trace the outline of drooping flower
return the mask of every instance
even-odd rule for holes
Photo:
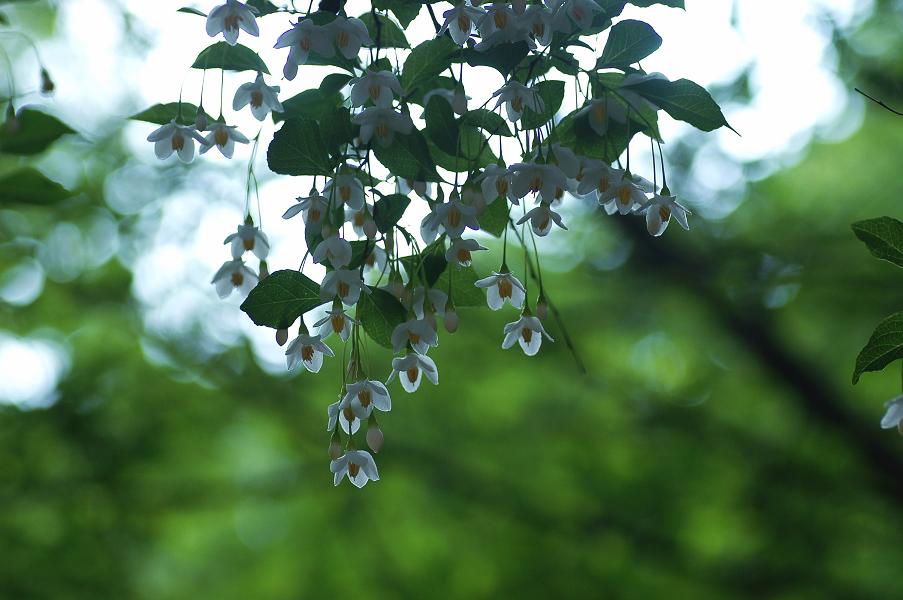
[[[897,427],[903,435],[903,394],[885,403],[885,413],[882,418],[881,423],[881,428],[888,429]]]
[[[411,300],[411,309],[418,319],[423,319],[432,314],[444,315],[448,300],[448,295],[442,290],[435,288],[430,288],[427,292],[423,286],[419,286],[414,289]]]
[[[509,3],[503,2],[495,2],[488,5],[485,9],[485,13],[479,19],[477,26],[481,37],[485,39],[497,31],[506,29],[510,27],[515,27],[518,19]]]
[[[232,158],[236,142],[244,144],[248,144],[250,140],[240,132],[239,132],[235,126],[229,126],[221,122],[215,122],[210,125],[208,130],[209,132],[205,139],[205,143],[200,150],[200,154],[204,154],[212,148],[216,147],[225,158]]]
[[[381,381],[373,380],[361,380],[347,385],[343,403],[347,403],[359,420],[367,419],[374,409],[384,412],[391,411],[391,400],[388,390]]]
[[[207,36],[214,37],[221,33],[227,43],[233,46],[237,43],[240,29],[253,36],[259,36],[259,29],[256,22],[255,10],[245,4],[236,0],[226,0],[225,4],[216,7],[207,15],[206,28]]]
[[[551,341],[554,341],[545,330],[539,318],[531,315],[525,312],[518,321],[507,324],[504,329],[505,336],[502,345],[502,349],[510,349],[517,341],[526,355],[533,356],[540,350],[543,335]]]
[[[258,72],[255,81],[243,84],[238,88],[233,99],[233,110],[238,111],[250,104],[252,115],[259,121],[263,121],[272,111],[284,113],[284,109],[277,95],[280,90],[280,86],[269,86],[265,84],[262,73]]]
[[[386,251],[381,247],[377,245],[374,245],[370,252],[364,260],[365,272],[372,269],[382,273],[386,266],[388,257]]]
[[[594,15],[599,12],[603,12],[603,8],[593,0],[564,0],[561,4],[558,10],[562,12],[572,19],[576,26],[581,30],[588,30],[592,25]]]
[[[339,269],[347,265],[351,262],[352,254],[352,248],[350,243],[336,234],[328,237],[321,241],[314,250],[312,257],[315,264],[323,264],[327,262],[335,269]]]
[[[466,95],[464,88],[459,84],[453,89],[438,87],[433,89],[424,94],[423,101],[423,105],[427,106],[431,98],[436,97],[442,98],[448,102],[455,113],[462,116],[467,112],[468,108],[467,104],[471,97]]]
[[[532,229],[535,235],[540,236],[546,236],[550,231],[553,223],[563,229],[567,230],[567,228],[563,223],[560,214],[551,209],[550,203],[543,201],[537,206],[529,211],[517,221],[518,225],[522,224],[529,220]]]
[[[327,407],[328,422],[327,427],[327,431],[334,431],[338,422],[344,432],[348,434],[353,434],[357,432],[361,425],[361,421],[355,414],[350,405],[350,401],[343,396],[338,400]]]
[[[520,20],[527,26],[535,41],[542,46],[548,46],[551,42],[555,32],[561,30],[561,27],[556,27],[556,17],[555,13],[545,6],[541,4],[531,4],[526,10]]]
[[[406,356],[394,358],[392,362],[392,372],[387,380],[387,384],[391,382],[397,375],[404,390],[410,393],[415,392],[418,388],[424,374],[429,381],[436,385],[438,384],[438,371],[434,361],[426,355],[415,352],[409,352]]]
[[[508,120],[512,122],[518,121],[521,117],[525,108],[528,108],[535,112],[542,112],[545,107],[543,100],[536,90],[517,81],[513,80],[506,83],[492,95],[492,98],[498,98],[495,107],[496,108],[504,103]]]
[[[484,170],[476,179],[481,185],[481,191],[483,195],[485,203],[488,206],[498,198],[506,199],[515,204],[519,204],[519,199],[513,194],[513,190],[511,184],[511,174],[506,166],[499,164],[489,164]]]
[[[303,213],[303,218],[307,227],[315,227],[321,225],[328,209],[327,200],[318,190],[312,188],[310,191],[310,196],[297,198],[298,202],[294,205],[288,208],[283,215],[283,219],[290,219],[299,213]]]
[[[324,355],[331,357],[335,356],[333,350],[323,342],[320,334],[312,335],[300,334],[288,346],[285,353],[286,357],[288,370],[293,370],[300,362],[309,371],[313,373],[319,372],[322,366]]]
[[[487,250],[487,248],[480,245],[476,240],[457,238],[452,240],[450,245],[445,254],[446,259],[449,263],[456,264],[462,267],[469,267],[472,263],[472,252]]]
[[[582,166],[582,172],[576,192],[582,196],[589,194],[593,194],[598,201],[612,188],[615,183],[619,182],[623,175],[623,171],[612,167],[600,160],[591,159],[584,162]]]
[[[638,181],[635,181],[629,172],[624,172],[622,176],[615,182],[609,190],[600,196],[599,201],[611,215],[615,208],[622,215],[628,214],[646,203],[648,199],[644,190]]]
[[[647,231],[651,235],[657,237],[664,233],[673,214],[675,220],[686,230],[690,230],[687,218],[689,212],[676,201],[676,197],[670,194],[669,189],[665,188],[659,193],[655,193],[652,198],[639,207],[638,211],[646,210]]]
[[[513,306],[519,309],[523,307],[526,292],[522,283],[504,266],[501,270],[475,282],[474,286],[486,289],[487,293],[487,304],[493,310],[500,310],[506,300]]]
[[[403,350],[408,344],[417,352],[421,354],[426,354],[430,347],[434,347],[438,346],[438,336],[436,332],[425,319],[414,319],[412,318],[396,326],[393,331],[391,337],[393,348],[396,352]]]
[[[281,48],[289,47],[290,49],[283,72],[287,80],[293,80],[297,74],[298,66],[306,64],[311,50],[326,58],[335,56],[335,48],[324,29],[314,23],[312,19],[304,19],[293,25],[291,29],[280,35],[274,47]]]
[[[193,126],[180,125],[173,119],[171,122],[162,126],[153,132],[147,137],[147,141],[155,143],[155,155],[160,159],[164,160],[176,152],[180,161],[184,163],[189,163],[193,160],[195,152],[195,139],[204,147],[207,143],[205,139]]]
[[[267,236],[257,227],[252,224],[248,223],[247,224],[239,225],[236,233],[231,234],[224,240],[224,244],[231,244],[230,248],[233,259],[239,259],[247,251],[253,252],[258,259],[263,260],[267,258],[269,250],[269,244]]]
[[[430,243],[434,240],[440,226],[447,232],[450,237],[456,238],[461,236],[467,228],[474,230],[479,230],[479,223],[476,217],[476,209],[461,202],[457,193],[454,191],[446,203],[436,203],[431,212],[424,220],[421,225],[421,232],[425,242]]]
[[[373,41],[370,37],[366,26],[359,18],[346,18],[338,17],[325,26],[331,34],[334,42],[339,51],[345,58],[350,60],[357,57],[362,46],[368,45],[372,45]]]
[[[437,35],[443,34],[447,29],[451,37],[454,42],[459,45],[463,45],[472,33],[477,22],[482,18],[485,13],[483,9],[472,6],[466,1],[462,1],[455,5],[453,8],[443,12],[444,21]]]
[[[382,146],[386,147],[392,144],[396,132],[405,134],[410,133],[413,128],[413,122],[408,114],[397,112],[391,108],[369,107],[352,118],[352,123],[360,125],[360,139],[364,145],[369,144],[372,138]]]
[[[406,195],[412,191],[420,197],[426,199],[432,195],[433,191],[433,183],[431,182],[410,180],[398,177],[396,179],[397,192]]]
[[[320,296],[324,301],[336,298],[340,300],[346,305],[353,305],[357,303],[362,290],[370,294],[370,290],[364,284],[357,269],[352,270],[346,269],[337,269],[327,273],[324,278],[321,285]]]
[[[352,106],[357,107],[363,106],[369,98],[376,107],[387,108],[391,106],[395,96],[401,96],[403,92],[397,77],[389,70],[375,71],[367,70],[362,76],[350,80]]]
[[[346,475],[351,483],[360,489],[369,481],[379,481],[379,476],[376,464],[372,456],[369,452],[361,450],[353,450],[347,452],[337,459],[330,462],[330,469],[334,474],[334,485],[338,486]]]
[[[364,206],[365,200],[365,194],[363,186],[360,180],[351,173],[340,172],[335,178],[328,180],[324,188],[323,195],[328,199],[331,206],[336,201],[343,203],[349,208],[353,210],[359,210]]]
[[[605,136],[608,131],[609,123],[613,121],[622,124],[627,122],[627,112],[625,107],[618,101],[606,94],[603,97],[592,100],[577,113],[577,117],[587,116],[589,125],[596,134],[600,136]]]
[[[334,333],[338,335],[342,341],[347,341],[351,331],[351,325],[359,323],[347,314],[344,310],[340,301],[336,301],[333,306],[322,319],[314,323],[314,327],[318,328],[321,339],[325,339]]]
[[[515,197],[522,198],[530,193],[539,194],[544,199],[550,202],[561,198],[568,187],[567,177],[560,168],[552,164],[531,162],[527,163],[518,163],[509,168],[512,173],[512,192]]]
[[[254,287],[258,281],[258,277],[252,270],[245,266],[243,261],[239,258],[224,263],[216,273],[211,281],[215,288],[220,298],[224,299],[230,296],[233,290],[238,289],[241,296],[246,296]]]

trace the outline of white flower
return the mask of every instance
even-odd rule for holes
[[[534,234],[540,236],[546,236],[550,231],[553,223],[565,230],[568,229],[563,223],[560,215],[550,208],[550,204],[544,201],[536,207],[527,212],[517,223],[519,225],[529,220]]]
[[[309,197],[297,197],[298,203],[288,208],[283,215],[283,219],[289,219],[302,212],[307,227],[313,227],[321,224],[328,209],[327,203],[327,199],[316,190],[312,188]]]
[[[556,18],[554,13],[546,7],[541,4],[531,4],[526,10],[520,20],[528,27],[530,31],[537,43],[543,46],[547,46],[551,43],[554,33],[561,28],[556,26]]]
[[[623,215],[627,214],[646,203],[648,199],[644,190],[634,179],[629,172],[625,172],[612,186],[608,191],[600,195],[599,202],[605,207],[609,214],[613,214],[615,208]]]
[[[386,70],[380,71],[373,71],[367,70],[363,76],[349,80],[352,86],[351,93],[352,106],[357,107],[363,106],[369,98],[376,107],[386,108],[391,106],[395,95],[401,96],[403,92],[397,77],[390,71]]]
[[[476,22],[480,20],[486,12],[482,9],[471,6],[465,1],[459,3],[451,9],[444,12],[442,16],[445,20],[438,33],[440,35],[448,30],[453,41],[459,45],[463,45],[470,36],[474,29]]]
[[[517,340],[526,355],[531,356],[535,355],[539,350],[542,340],[542,336],[554,341],[544,329],[539,318],[531,315],[523,314],[519,320],[515,322],[509,323],[504,327],[505,336],[502,345],[502,349],[508,349],[512,347]]]
[[[339,269],[347,265],[351,262],[352,254],[352,247],[348,241],[336,235],[332,235],[320,242],[315,249],[312,256],[314,264],[322,264],[328,261],[334,269]]]
[[[517,17],[509,4],[504,2],[496,2],[491,4],[485,9],[485,13],[479,20],[477,24],[481,37],[485,39],[492,35],[495,31],[507,29],[509,26],[513,27],[517,21]]]
[[[530,51],[536,49],[536,44],[531,34],[531,31],[526,23],[520,19],[512,20],[508,18],[504,27],[495,29],[490,33],[486,34],[482,34],[482,40],[473,47],[480,52],[485,52],[498,45],[503,44],[522,42],[526,43]],[[504,11],[497,13],[504,14]]]
[[[426,294],[422,285],[414,289],[411,303],[411,307],[415,315],[419,319],[424,319],[427,314],[435,314],[444,315],[448,299],[448,295],[440,289],[434,288],[430,288]],[[424,310],[427,309],[428,313]]]
[[[542,97],[532,88],[524,85],[516,81],[509,81],[493,94],[491,98],[498,98],[495,107],[496,108],[505,102],[506,113],[509,121],[514,122],[518,121],[522,115],[525,108],[529,108],[535,112],[542,112],[545,106]]]
[[[147,141],[155,143],[155,155],[162,160],[167,158],[176,152],[180,161],[184,163],[190,163],[194,157],[195,148],[194,141],[196,140],[203,146],[208,143],[193,126],[183,126],[173,121],[162,126],[153,132],[147,137]]]
[[[400,178],[396,178],[397,192],[406,195],[412,191],[420,197],[426,199],[432,195],[433,189],[433,182],[417,181]]]
[[[318,329],[321,339],[325,339],[333,333],[337,334],[343,341],[347,341],[351,331],[351,327],[352,323],[357,324],[358,322],[349,316],[343,309],[339,301],[333,307],[325,316],[313,325]]]
[[[394,138],[395,132],[406,134],[411,132],[413,123],[409,115],[405,113],[400,113],[390,108],[369,107],[352,118],[352,123],[360,125],[360,139],[364,145],[369,144],[375,134],[375,141],[382,146],[390,146]]]
[[[321,285],[320,297],[324,300],[330,300],[334,298],[338,298],[346,305],[353,305],[357,303],[359,299],[361,291],[370,292],[361,279],[358,270],[338,269],[326,274]]]
[[[422,237],[426,243],[431,243],[435,238],[440,225],[452,237],[460,237],[467,227],[473,230],[479,230],[479,225],[474,207],[463,204],[458,198],[457,194],[453,193],[448,202],[435,204],[431,212],[424,220],[421,225]]]
[[[343,431],[348,434],[353,434],[357,432],[361,425],[361,420],[355,415],[353,410],[350,405],[350,401],[343,397],[331,404],[327,408],[328,420],[327,431],[333,431],[337,423],[341,425]]]
[[[663,234],[669,223],[672,215],[685,230],[689,230],[687,216],[689,212],[677,202],[675,197],[666,188],[660,193],[655,193],[651,199],[639,208],[645,210],[647,229],[650,235],[658,237]]]
[[[334,179],[330,179],[325,185],[323,193],[329,200],[330,205],[336,199],[353,210],[359,210],[365,205],[365,194],[363,185],[359,179],[350,173],[340,173]]]
[[[361,236],[365,236],[370,239],[375,239],[378,229],[372,216],[373,207],[366,203],[360,210],[350,210],[346,211],[345,216],[346,221],[350,223],[355,233]]]
[[[512,183],[512,192],[515,197],[521,198],[530,193],[539,193],[544,200],[551,201],[561,198],[568,187],[567,178],[563,171],[555,165],[530,162],[532,163],[517,163],[509,169],[513,172]]]
[[[435,362],[428,356],[414,352],[412,352],[403,357],[397,357],[392,360],[392,371],[386,384],[391,383],[397,374],[404,390],[411,393],[417,390],[424,374],[433,384],[438,385],[438,371]]]
[[[475,282],[475,286],[481,288],[485,288],[487,292],[487,302],[489,307],[493,310],[500,310],[507,299],[513,306],[519,309],[523,307],[526,292],[522,283],[504,267],[501,272],[494,272],[489,276]]]
[[[487,248],[480,245],[476,240],[459,238],[453,239],[445,254],[446,260],[450,263],[456,264],[462,267],[469,267],[472,263],[472,252],[476,251],[487,250]]]
[[[338,459],[331,461],[330,468],[334,475],[334,483],[337,487],[346,475],[351,483],[361,489],[369,480],[378,481],[379,477],[375,461],[370,453],[360,450],[355,450],[347,452]]]
[[[311,336],[304,334],[299,334],[299,336],[290,343],[285,352],[288,370],[292,370],[301,362],[307,370],[313,373],[317,373],[321,369],[323,362],[323,355],[333,357],[334,353],[332,349],[321,341],[321,337],[319,334]]]
[[[577,189],[578,195],[585,195],[593,193],[597,199],[601,199],[623,175],[623,171],[611,167],[602,161],[598,160],[589,160],[584,162],[580,179]]]
[[[576,177],[579,175],[581,162],[577,155],[569,147],[554,142],[550,147],[547,155],[548,163],[559,169],[574,185],[569,186],[570,189],[576,186]],[[560,200],[560,197],[555,199]]]
[[[424,94],[423,101],[423,107],[427,106],[431,98],[436,97],[442,98],[448,102],[456,114],[463,116],[468,110],[467,104],[471,97],[466,95],[463,87],[459,84],[454,90],[446,88],[435,88]]]
[[[513,190],[511,186],[511,175],[508,169],[502,165],[494,164],[489,164],[484,170],[475,180],[481,182],[481,189],[485,203],[488,206],[498,198],[508,199],[515,204],[519,204],[519,199],[513,195]]]
[[[434,347],[438,346],[438,336],[436,332],[425,319],[410,319],[395,327],[391,336],[391,340],[394,350],[398,352],[405,348],[409,344],[417,352],[421,354],[426,354],[430,347]]]
[[[236,233],[231,234],[224,240],[224,244],[231,244],[231,251],[233,259],[237,259],[241,257],[245,251],[252,251],[257,258],[261,260],[265,260],[268,254],[269,248],[268,240],[265,234],[256,226],[249,224],[239,225]]]
[[[601,98],[593,99],[577,113],[578,118],[586,115],[590,126],[597,135],[601,136],[605,136],[608,131],[609,121],[614,121],[620,123],[626,123],[627,119],[626,108],[619,102],[606,94]]]
[[[885,403],[885,413],[881,421],[881,428],[888,429],[896,427],[903,433],[903,408],[903,394]]]
[[[361,20],[353,17],[349,18],[338,17],[325,26],[332,35],[334,41],[340,52],[345,58],[350,60],[357,57],[362,46],[368,45],[372,45],[373,41],[370,37],[366,26]]]
[[[594,0],[564,0],[558,10],[568,15],[581,30],[587,30],[591,27],[595,13],[603,11],[602,7],[597,4]]]
[[[374,380],[362,380],[348,385],[342,403],[349,405],[356,416],[361,420],[368,418],[374,409],[385,412],[391,411],[391,399],[388,390],[382,382]]]
[[[232,293],[233,289],[238,289],[241,295],[245,296],[254,288],[258,281],[258,277],[253,271],[246,267],[241,259],[234,259],[224,263],[214,276],[211,282],[215,287],[217,293],[221,299],[225,299]]]
[[[240,29],[253,36],[259,36],[259,31],[255,17],[255,12],[244,3],[236,0],[227,0],[225,4],[216,7],[207,15],[206,28],[207,36],[214,37],[221,33],[227,43],[233,46],[237,43]]]
[[[279,48],[289,47],[290,51],[283,71],[286,79],[293,80],[297,74],[298,66],[306,63],[310,52],[313,51],[326,58],[335,56],[335,49],[329,39],[326,31],[322,27],[318,26],[310,19],[304,19],[295,24],[292,29],[281,34],[274,47]]]
[[[276,94],[280,91],[280,86],[269,86],[264,83],[263,74],[259,72],[255,81],[243,84],[237,89],[233,101],[233,110],[238,111],[250,104],[252,115],[259,121],[263,121],[271,111],[284,112],[284,109]]]
[[[364,260],[365,270],[366,271],[373,269],[381,273],[385,268],[387,261],[387,252],[381,247],[374,244],[371,251]]]
[[[224,123],[220,122],[212,123],[208,131],[210,131],[205,140],[205,145],[201,147],[200,154],[204,154],[213,147],[217,147],[223,156],[227,158],[232,158],[236,142],[244,144],[249,143],[249,139],[237,130],[235,126],[228,126]]]

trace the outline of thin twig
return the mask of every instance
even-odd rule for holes
[[[903,113],[900,112],[890,107],[882,101],[871,96],[858,88],[854,88],[854,90],[863,96],[890,112],[898,116],[903,116]]]

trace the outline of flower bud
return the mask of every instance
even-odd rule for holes
[[[438,324],[435,315],[432,311],[427,311],[424,316],[424,318],[430,326],[434,331],[438,331]]]
[[[268,266],[265,260],[260,262],[259,277],[260,282],[264,279],[269,276]]]
[[[380,428],[374,422],[368,425],[368,429],[366,435],[367,444],[374,453],[378,453],[382,446],[384,441],[384,435]]]
[[[452,107],[455,113],[462,117],[467,111],[467,97],[463,86],[459,83],[456,87],[453,94]]]
[[[203,108],[203,107],[199,107],[196,117],[195,122],[195,128],[200,132],[207,130],[208,122],[207,116]]]
[[[513,12],[518,16],[523,15],[526,10],[526,6],[527,4],[526,0],[513,0],[512,3]]]
[[[365,234],[368,239],[373,240],[377,236],[378,230],[376,223],[373,219],[369,219],[365,221],[363,226],[363,230]]]
[[[546,300],[544,296],[541,294],[537,301],[535,313],[537,317],[541,320],[545,320],[547,316],[548,312],[548,305]]]
[[[49,74],[49,73],[46,69],[42,67],[40,75],[41,77],[41,93],[44,95],[52,95],[55,89],[55,85]]]
[[[286,344],[288,336],[288,329],[277,329],[275,337],[276,341],[279,346],[283,346]]]
[[[454,308],[449,308],[446,312],[444,318],[444,325],[447,332],[451,334],[456,332],[458,328],[458,314]]]
[[[394,236],[392,230],[389,230],[384,237],[384,246],[387,253],[392,254],[394,247]]]
[[[339,437],[336,432],[332,437],[330,442],[328,451],[329,455],[332,460],[336,460],[344,454]]]

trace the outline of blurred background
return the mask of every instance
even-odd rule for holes
[[[659,240],[646,236],[640,219],[610,218],[572,202],[565,216],[571,229],[543,240],[544,276],[588,373],[582,375],[556,324],[537,358],[500,350],[501,328],[514,314],[462,309],[460,330],[435,351],[442,384],[407,396],[393,383],[393,411],[380,420],[387,442],[378,456],[382,480],[361,490],[331,484],[324,408],[335,399],[340,361],[329,360],[320,375],[288,374],[271,330],[255,329],[234,299],[220,303],[208,281],[228,253],[221,241],[241,220],[249,148],[229,162],[207,156],[189,166],[156,160],[146,137],[154,127],[124,118],[157,102],[197,101],[201,74],[186,72],[197,51],[209,44],[201,17],[175,12],[182,2],[0,1],[0,105],[13,78],[16,108],[31,106],[57,116],[75,131],[33,154],[0,149],[0,592],[3,598],[316,598],[333,596],[383,598],[903,598],[903,438],[878,428],[883,402],[900,391],[895,368],[849,384],[854,358],[879,319],[903,306],[900,272],[871,258],[848,227],[855,220],[888,214],[899,218],[903,120],[853,94],[854,85],[903,110],[903,2],[839,0],[784,3],[686,1],[687,9],[627,9],[656,26],[666,43],[646,69],[695,80],[711,89],[742,138],[728,131],[700,135],[664,118],[669,183],[694,212],[689,233],[673,225]],[[274,246],[270,269],[290,267],[300,254],[301,235],[278,217],[310,184],[268,175],[260,152],[261,215]],[[5,175],[30,167],[70,191],[34,195],[3,183]],[[275,14],[263,20],[261,40],[246,40],[278,74],[285,56],[268,49],[289,18]],[[40,96],[40,63],[24,33],[33,41],[57,87],[53,98]],[[314,81],[279,82],[286,98],[329,72],[317,67]],[[227,77],[227,99],[248,74]],[[389,355],[372,348],[371,362],[388,366]],[[495,254],[476,264],[481,273],[497,266]],[[410,29],[430,33],[423,14]]]

